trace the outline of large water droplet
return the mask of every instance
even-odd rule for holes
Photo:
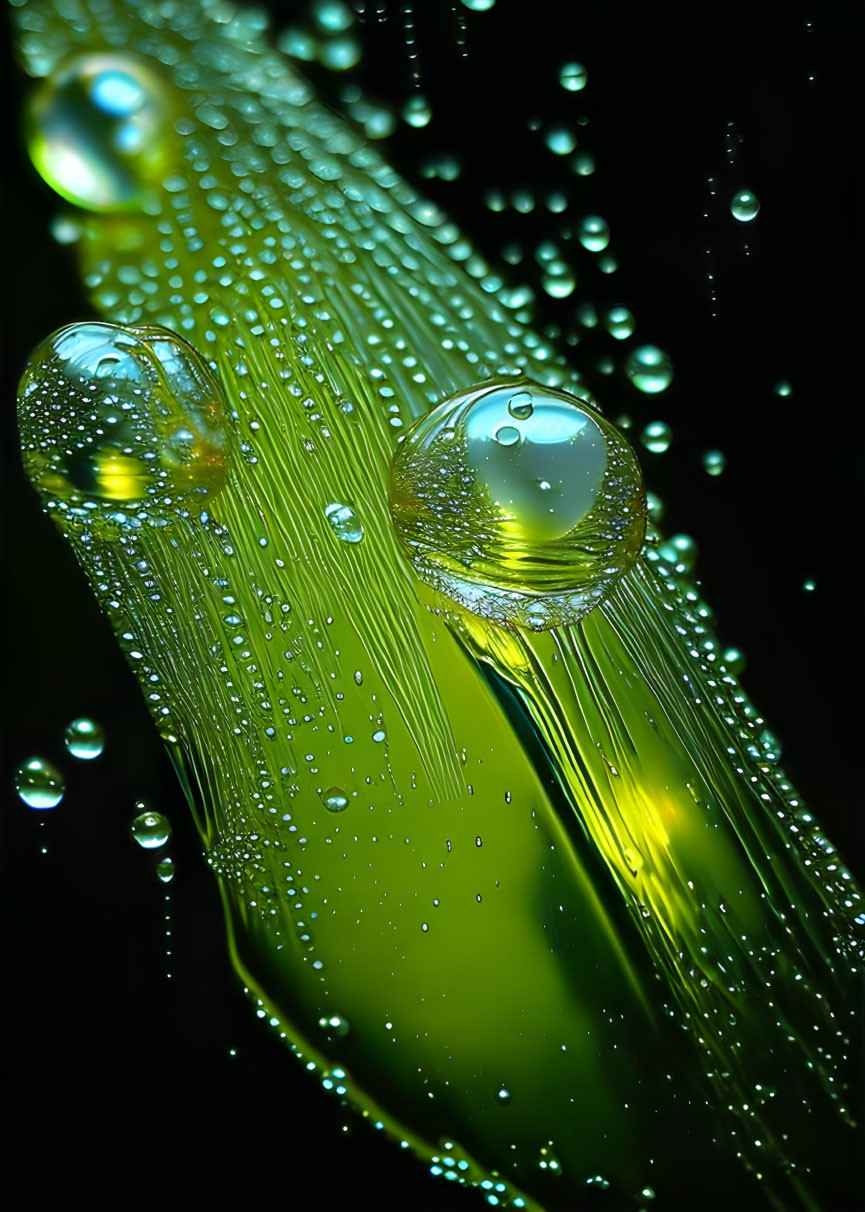
[[[82,760],[91,760],[100,756],[104,748],[104,731],[98,723],[88,717],[82,717],[74,720],[65,728],[64,739],[67,750],[73,756]]]
[[[34,756],[22,763],[15,772],[14,785],[20,799],[30,807],[39,810],[53,809],[62,801],[65,790],[65,781],[63,776],[53,764],[42,758]]]
[[[577,143],[576,136],[568,129],[564,127],[554,127],[548,131],[545,137],[546,146],[556,155],[569,155],[576,147]]]
[[[741,190],[734,195],[730,205],[731,212],[734,218],[743,223],[752,221],[757,215],[760,209],[760,204],[756,196],[750,190]]]
[[[508,401],[508,411],[513,418],[520,420],[526,420],[532,416],[533,410],[533,401],[531,392],[527,390],[523,390],[515,393]]]
[[[539,630],[579,619],[608,595],[615,582],[635,561],[645,530],[645,504],[639,467],[629,446],[617,429],[584,402],[567,393],[540,386],[488,383],[452,397],[416,423],[396,452],[392,474],[392,509],[396,530],[420,578],[474,613],[504,623]],[[521,419],[509,406],[515,396],[531,392],[532,412]]]
[[[124,328],[105,323],[87,322],[60,329],[37,348],[27,365],[19,389],[19,416],[25,467],[35,485],[66,518],[135,525],[164,521],[185,506],[198,508],[206,497],[222,489],[227,475],[228,447],[222,392],[194,348],[170,330],[154,327]]]
[[[354,511],[350,506],[335,502],[325,507],[325,515],[335,535],[345,542],[356,543],[361,541],[364,535],[364,530],[362,524]]]
[[[140,61],[122,52],[114,54],[91,54],[77,57],[54,72],[34,94],[29,113],[28,148],[35,167],[52,188],[77,205],[100,212],[140,208],[149,190],[165,175],[176,141],[172,136],[173,106],[170,87]]]
[[[625,372],[635,387],[646,394],[656,394],[666,390],[673,378],[673,364],[668,354],[653,345],[646,345],[633,350],[625,362]]]
[[[323,794],[322,799],[325,807],[329,812],[336,813],[342,812],[348,805],[348,798],[345,792],[341,787],[335,786],[330,786]]]
[[[588,251],[599,252],[607,247],[610,237],[610,230],[606,221],[601,216],[591,215],[581,220],[577,233],[579,241]]]
[[[558,79],[560,84],[566,91],[575,92],[583,90],[587,83],[587,73],[585,67],[580,62],[568,62],[560,68]]]
[[[133,820],[130,827],[130,831],[135,841],[144,849],[156,849],[166,844],[170,838],[172,831],[168,819],[162,814],[145,807],[144,802],[139,800],[136,804],[136,809],[144,809]]]

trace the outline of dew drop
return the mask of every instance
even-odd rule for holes
[[[135,804],[136,809],[143,809],[131,822],[130,831],[134,840],[144,849],[156,849],[166,844],[172,833],[170,824],[165,816],[145,807],[144,801],[139,801]]]
[[[155,868],[156,874],[160,881],[167,884],[173,880],[175,872],[175,866],[174,861],[170,856],[166,856],[158,861]]]
[[[343,811],[348,805],[348,798],[342,788],[337,786],[331,786],[324,792],[322,797],[325,808],[332,813],[338,813]]]
[[[149,191],[166,175],[176,141],[172,136],[173,105],[170,87],[140,61],[124,53],[87,55],[74,58],[50,75],[36,92],[30,107],[28,127],[28,150],[38,172],[53,189],[78,206],[97,211],[140,209]]]
[[[625,373],[637,389],[648,394],[657,394],[667,389],[673,378],[673,367],[671,358],[663,351],[653,345],[645,345],[632,351],[625,363]]]
[[[533,410],[533,402],[531,392],[527,391],[520,391],[511,396],[508,402],[508,410],[512,418],[520,420],[526,420],[532,416]]]
[[[663,421],[653,421],[646,425],[640,436],[641,444],[652,453],[665,453],[669,448],[672,441],[672,429]]]
[[[359,543],[364,537],[364,529],[354,510],[350,506],[335,502],[325,507],[325,515],[336,537],[344,542]]]
[[[483,12],[491,10],[495,4],[495,0],[461,0],[464,7],[470,11],[479,12]]]
[[[34,756],[19,765],[14,776],[14,785],[20,799],[31,808],[38,810],[54,809],[62,800],[65,792],[65,780],[60,771],[51,763],[40,757]]]
[[[104,748],[104,731],[98,723],[88,717],[82,717],[72,720],[64,732],[64,740],[67,751],[73,756],[81,760],[91,760],[100,756]]]
[[[520,431],[512,426],[503,426],[496,430],[494,437],[495,441],[501,446],[508,447],[518,444],[520,440]]]
[[[736,193],[731,201],[730,208],[733,217],[744,223],[752,221],[757,215],[760,209],[760,204],[756,196],[750,190],[741,190]]]

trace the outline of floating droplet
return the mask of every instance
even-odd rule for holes
[[[809,578],[804,581],[803,585],[803,589],[807,592],[812,592],[816,589],[816,584],[815,580]]]
[[[657,394],[667,389],[673,379],[673,364],[668,354],[653,345],[645,345],[632,351],[625,363],[625,373],[637,389],[648,394]]]
[[[63,515],[64,524],[75,519],[89,525],[163,523],[187,506],[199,507],[203,499],[220,491],[227,477],[228,447],[222,393],[197,352],[173,331],[155,327],[128,328],[88,321],[59,330],[39,346],[27,364],[19,389],[19,417],[25,467],[36,487],[48,498],[49,508]]]
[[[135,841],[144,849],[156,849],[166,844],[170,838],[172,832],[170,824],[166,817],[162,814],[146,808],[143,801],[139,801],[135,805],[136,809],[144,809],[133,820],[130,827],[130,831]]]
[[[392,509],[396,530],[419,576],[471,612],[501,622],[539,630],[581,618],[610,592],[613,585],[635,560],[645,533],[645,505],[639,468],[628,444],[612,425],[576,396],[534,384],[519,389],[503,383],[484,385],[456,395],[419,420],[396,451],[392,475]],[[525,417],[515,416],[510,405],[516,394],[530,391],[533,410]]]
[[[67,750],[73,756],[82,760],[91,760],[100,756],[104,748],[104,732],[101,726],[93,720],[85,717],[74,719],[66,728],[64,734],[64,739]]]
[[[42,758],[33,756],[17,767],[14,778],[14,786],[21,800],[33,809],[42,810],[53,809],[62,801],[65,790],[65,781],[63,775],[53,764]]]
[[[329,38],[318,46],[318,59],[323,66],[335,71],[346,71],[357,65],[362,57],[362,46],[354,37]]]
[[[660,557],[675,568],[678,572],[687,573],[693,569],[697,556],[697,544],[691,536],[684,534],[675,534],[657,548]]]
[[[609,310],[606,316],[605,323],[608,332],[617,340],[625,340],[633,334],[635,326],[635,321],[632,313],[623,307],[616,307]]]
[[[644,447],[653,453],[665,453],[669,448],[672,441],[672,429],[663,421],[653,421],[646,425],[640,436],[640,440]]]
[[[28,149],[36,169],[50,186],[74,204],[97,212],[140,208],[149,190],[165,176],[175,142],[172,129],[173,111],[170,87],[140,61],[121,52],[114,54],[90,54],[73,59],[54,72],[35,93],[29,111]]]
[[[580,62],[568,62],[560,68],[558,79],[560,84],[566,91],[575,92],[583,90],[587,83],[587,73],[585,67]]]
[[[170,883],[174,877],[175,871],[174,861],[170,856],[166,856],[158,861],[155,868],[156,873],[159,880],[164,883]]]
[[[781,397],[789,397],[792,393],[792,387],[788,380],[782,380],[775,384],[774,393]]]
[[[744,670],[746,666],[746,655],[734,647],[730,647],[724,651],[722,657],[723,663],[727,670],[734,676],[740,675]]]
[[[335,813],[342,812],[348,805],[348,798],[343,789],[337,786],[331,786],[324,792],[322,797],[325,808],[330,812]]]
[[[714,477],[721,475],[725,469],[726,463],[725,455],[721,451],[715,450],[705,451],[701,459],[702,465],[707,474]]]
[[[576,136],[568,129],[564,127],[553,127],[546,133],[545,140],[547,146],[555,155],[567,155],[575,150],[577,143]]]
[[[599,252],[607,247],[610,237],[609,225],[601,216],[591,215],[581,219],[577,233],[579,241],[588,251]]]
[[[488,11],[494,7],[495,0],[462,0],[463,6],[471,11],[480,12]]]
[[[580,152],[574,158],[571,163],[575,173],[580,176],[588,176],[594,173],[596,165],[594,158],[591,153],[585,152]]]
[[[508,401],[508,411],[513,418],[520,420],[527,420],[533,414],[533,403],[531,391],[524,390],[515,393]]]
[[[341,540],[352,543],[359,543],[365,534],[362,524],[354,511],[350,506],[339,503],[332,503],[325,507],[325,515],[335,535]]]
[[[311,6],[310,11],[313,21],[323,33],[328,34],[343,32],[351,27],[354,21],[354,15],[348,7],[339,0],[316,0]]]
[[[423,96],[418,94],[411,97],[404,105],[402,111],[402,117],[407,124],[415,128],[422,128],[428,125],[432,117],[432,112],[428,100]]]
[[[750,222],[756,217],[760,209],[759,201],[751,191],[741,190],[734,195],[730,207],[733,217],[742,222]]]
[[[338,1038],[344,1038],[348,1033],[350,1029],[350,1025],[347,1019],[341,1015],[337,1014],[331,1014],[319,1018],[318,1025],[325,1034],[326,1038],[330,1040]]]

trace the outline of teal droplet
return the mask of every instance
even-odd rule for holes
[[[658,553],[661,558],[674,567],[677,571],[686,573],[691,571],[695,564],[697,556],[697,544],[691,536],[684,534],[675,534],[658,548]]]
[[[665,453],[669,448],[672,441],[672,431],[668,424],[661,421],[653,421],[646,425],[640,436],[641,444],[652,453]]]
[[[343,789],[337,786],[331,786],[323,793],[322,798],[325,807],[329,812],[336,813],[342,812],[348,805],[348,798]]]
[[[104,748],[104,732],[101,726],[92,719],[85,717],[74,719],[66,728],[64,734],[64,739],[67,750],[73,756],[81,760],[91,760],[100,756]]]
[[[722,474],[726,465],[726,460],[725,456],[721,451],[715,450],[705,451],[701,459],[702,465],[707,474],[711,476],[716,477]]]
[[[508,411],[513,418],[520,420],[525,420],[532,416],[533,410],[533,403],[531,391],[524,390],[515,393],[508,401]]]
[[[567,155],[575,150],[577,143],[576,136],[568,129],[564,127],[554,127],[549,130],[545,137],[546,146],[556,155]]]
[[[734,676],[738,676],[744,671],[747,662],[745,654],[735,647],[730,647],[723,651],[722,657],[723,663],[727,670]]]
[[[34,95],[29,112],[28,148],[36,169],[53,189],[76,205],[95,211],[140,209],[148,193],[165,176],[177,145],[172,127],[174,105],[170,86],[138,60],[121,52],[90,54],[73,58],[47,78]]]
[[[144,801],[138,801],[135,805],[137,809],[143,809],[131,822],[130,831],[133,838],[143,849],[156,849],[166,844],[172,833],[171,827],[167,818],[162,814],[145,807]]]
[[[471,11],[480,12],[488,11],[493,8],[495,4],[495,0],[461,0],[463,6]]]
[[[610,235],[609,225],[601,216],[591,215],[583,218],[579,225],[577,234],[580,242],[588,251],[599,252],[605,249],[609,243]]]
[[[815,579],[809,578],[804,581],[803,585],[803,589],[807,592],[813,592],[816,588],[816,584]]]
[[[585,67],[580,62],[569,62],[560,67],[558,79],[561,85],[567,92],[578,92],[585,88],[587,81],[587,73]]]
[[[323,33],[328,34],[343,32],[351,27],[354,21],[354,15],[348,7],[339,0],[315,0],[310,9],[313,21]]]
[[[792,387],[789,381],[781,380],[775,384],[774,393],[781,397],[789,397],[792,393]]]
[[[336,537],[345,542],[356,543],[360,542],[364,536],[364,528],[356,513],[350,506],[339,503],[332,503],[325,507],[325,515]]]
[[[362,58],[362,46],[354,37],[341,37],[329,39],[321,43],[318,49],[318,60],[324,66],[335,71],[346,71],[356,66]]]
[[[428,100],[423,96],[419,94],[410,98],[403,107],[402,112],[403,120],[409,125],[415,128],[422,128],[428,125],[432,117],[432,112]]]
[[[657,394],[669,387],[673,377],[673,364],[668,354],[653,345],[645,345],[632,351],[625,363],[625,373],[637,389],[648,394]]]
[[[623,307],[616,307],[609,310],[605,319],[605,325],[609,333],[617,340],[625,340],[633,334],[635,326],[635,321],[632,313]]]
[[[510,1101],[511,1095],[505,1086],[501,1086],[497,1092],[496,1097],[499,1103],[506,1104]]]
[[[731,212],[734,218],[741,222],[750,222],[756,217],[760,209],[759,201],[750,190],[741,190],[734,195],[730,205]]]
[[[175,872],[175,866],[174,861],[170,856],[166,856],[158,861],[155,868],[156,874],[159,880],[164,883],[168,883],[173,880]]]
[[[42,758],[34,756],[19,765],[14,776],[14,785],[20,799],[31,808],[39,810],[53,809],[62,801],[65,791],[65,781],[63,775],[53,764]]]
[[[350,1029],[350,1025],[348,1021],[344,1016],[337,1014],[329,1014],[319,1018],[318,1025],[328,1039],[344,1038],[348,1033]]]
[[[581,152],[576,155],[572,161],[572,167],[575,173],[580,176],[588,176],[593,174],[596,166],[594,158],[591,153],[585,152]]]

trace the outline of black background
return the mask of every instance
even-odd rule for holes
[[[541,308],[537,322],[571,327],[575,302],[625,303],[637,315],[639,341],[655,341],[673,356],[676,380],[662,397],[641,396],[623,377],[588,376],[613,416],[626,410],[639,426],[660,417],[674,426],[674,445],[665,457],[641,453],[649,485],[667,502],[666,529],[696,536],[706,596],[717,611],[721,638],[749,655],[744,685],[784,745],[784,766],[850,862],[861,874],[862,732],[862,257],[862,5],[854,4],[499,3],[490,14],[466,13],[471,56],[459,60],[450,4],[415,5],[424,84],[437,116],[423,132],[402,129],[384,152],[450,212],[494,263],[507,240],[521,240],[529,250],[573,214],[601,213],[609,220],[621,269],[607,278],[585,268],[573,299]],[[83,1199],[90,1209],[196,1206],[216,1210],[481,1207],[479,1197],[451,1190],[320,1093],[253,1014],[228,964],[217,897],[178,788],[140,697],[75,565],[19,473],[13,391],[27,352],[54,327],[89,315],[68,254],[45,234],[55,203],[26,163],[10,126],[4,192],[4,574],[3,973],[7,1207],[36,1210]],[[389,24],[365,26],[366,59],[355,77],[375,94],[398,104],[410,91],[396,3]],[[152,875],[153,860],[127,838],[132,803],[142,796],[171,817],[178,876],[167,890]],[[27,810],[10,791],[13,766],[34,752],[58,760],[69,775],[66,799],[53,814]],[[527,118],[573,120],[578,113],[591,118],[577,133],[598,160],[594,176],[575,179],[526,127]],[[574,200],[568,216],[491,214],[480,201],[485,188],[533,185],[540,194],[566,187]],[[99,763],[75,763],[62,752],[62,727],[77,714],[91,714],[106,726],[109,746]],[[464,171],[455,182],[423,181],[418,165],[434,151],[457,154]],[[726,206],[740,187],[756,191],[763,209],[752,225],[736,224]],[[588,66],[589,88],[569,95],[557,85],[557,67],[571,57]],[[618,343],[595,334],[570,354],[586,372]],[[700,469],[700,453],[713,446],[727,453],[726,474],[712,480]],[[709,315],[706,247],[712,248],[718,316]],[[727,122],[742,139],[732,169],[724,153]],[[344,78],[310,71],[331,101]],[[172,938],[163,935],[166,890],[171,894]],[[712,1207],[709,1183],[687,1206]],[[771,390],[782,377],[794,386],[787,400]],[[14,80],[5,113],[20,104]],[[718,198],[709,199],[707,177],[718,180]]]

